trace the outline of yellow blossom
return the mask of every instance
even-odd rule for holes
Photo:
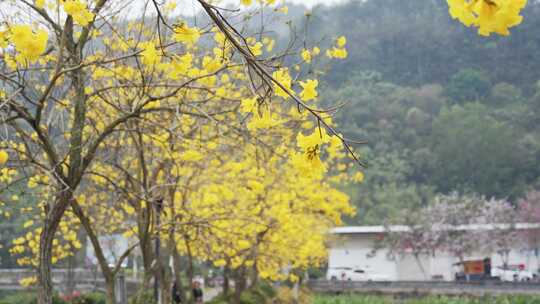
[[[309,50],[305,49],[301,52],[301,56],[303,60],[307,63],[311,63],[312,58],[311,53]]]
[[[200,32],[197,28],[193,27],[193,28],[185,24],[181,24],[177,26],[176,26],[174,30],[175,30],[174,39],[178,42],[182,42],[189,46],[196,44],[200,37]]]
[[[363,172],[359,171],[353,176],[353,181],[360,183],[363,182],[364,178],[364,176]]]
[[[63,8],[67,15],[71,15],[75,23],[79,25],[84,26],[88,25],[94,18],[94,14],[88,10],[86,4],[85,4],[79,0],[67,0],[63,2]]]
[[[251,52],[254,56],[260,56],[262,54],[262,50],[263,44],[260,42],[256,42],[256,43],[250,46],[249,47],[249,48]]]
[[[36,7],[41,8],[43,8],[45,5],[45,0],[35,0],[35,3]]]
[[[45,51],[47,45],[48,35],[47,31],[40,29],[35,32],[33,32],[30,26],[26,25],[15,25],[10,28],[10,41],[15,47],[20,56],[17,57],[18,59],[27,60],[31,63],[34,63]]]
[[[204,157],[200,152],[193,150],[187,150],[181,155],[180,159],[186,161],[199,161],[203,159]]]
[[[154,65],[160,62],[160,57],[157,50],[152,42],[144,42],[140,44],[140,47],[144,50],[141,54],[143,63],[146,65]]]
[[[276,95],[284,98],[288,98],[289,94],[284,90],[283,90],[281,86],[282,86],[289,91],[291,90],[292,79],[287,68],[283,68],[273,72],[273,78],[281,85],[275,84],[274,85],[275,93]]]
[[[521,10],[526,6],[528,0],[447,0],[451,17],[458,20],[467,26],[473,26],[478,28],[478,33],[484,36],[488,36],[492,33],[496,33],[504,36],[509,35],[509,28],[513,27],[521,23],[523,18],[520,14]]]
[[[261,115],[258,110],[253,116],[251,120],[247,125],[248,129],[253,130],[270,128],[278,125],[281,122],[278,120],[278,116],[276,113],[272,113],[268,110],[263,110]]]
[[[279,7],[278,11],[286,15],[287,13],[288,15],[289,10],[288,6],[284,6],[280,8]]]
[[[7,152],[3,150],[0,150],[0,166],[4,165],[8,160],[9,158],[9,156]]]
[[[304,81],[306,82],[300,81],[300,85],[303,89],[301,93],[300,94],[300,98],[304,101],[308,101],[313,100],[317,98],[318,94],[316,89],[318,85],[318,80],[314,79],[316,80],[308,79],[310,80]]]
[[[333,48],[328,50],[327,51],[326,53],[329,58],[345,59],[348,55],[347,50],[344,48]]]
[[[19,284],[24,287],[28,287],[37,283],[37,278],[36,276],[33,276],[29,277],[23,278],[19,280]]]
[[[257,102],[257,98],[255,97],[251,98],[247,98],[242,100],[241,103],[240,111],[243,113],[245,113],[252,112],[255,108],[256,110]]]
[[[345,36],[340,36],[337,40],[337,45],[339,48],[343,48],[346,45],[347,41]]]

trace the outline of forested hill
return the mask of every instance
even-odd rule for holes
[[[332,7],[314,7],[310,28],[311,33],[322,33],[329,37],[344,34],[348,39],[349,58],[334,64],[325,76],[326,82],[321,88],[323,100],[329,104],[344,102],[345,106],[337,115],[336,120],[348,137],[368,140],[369,144],[361,149],[361,155],[369,163],[365,184],[348,188],[358,208],[358,217],[350,222],[357,224],[377,224],[394,217],[404,208],[415,208],[429,203],[437,193],[462,192],[515,200],[540,185],[540,87],[536,85],[540,77],[540,4],[536,1],[529,1],[523,24],[513,29],[510,37],[481,37],[472,29],[466,27],[448,17],[446,0],[369,0],[352,2]]]
[[[486,72],[494,83],[507,82],[528,90],[537,82],[540,62],[537,58],[540,48],[540,2],[531,0],[524,11],[524,21],[520,26],[512,30],[512,34],[508,37],[493,35],[489,38],[480,37],[474,30],[465,27],[450,18],[445,0],[416,0],[412,1],[392,0],[349,1],[342,5],[330,7],[321,6],[314,9],[312,27],[311,31],[317,33],[341,33],[348,37],[350,57],[333,68],[327,79],[337,84],[346,79],[351,71],[364,70],[375,70],[380,72],[386,80],[402,85],[420,85],[433,82],[444,83],[463,67],[468,67]]]

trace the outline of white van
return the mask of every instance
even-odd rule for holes
[[[379,274],[369,270],[361,268],[341,267],[335,267],[333,268],[329,268],[327,274],[327,280],[334,281],[389,281],[390,279],[389,277],[383,274]]]

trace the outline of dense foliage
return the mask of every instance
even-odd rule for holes
[[[378,70],[386,81],[406,86],[420,86],[427,83],[446,83],[461,69],[468,68],[486,72],[494,83],[505,82],[511,83],[528,91],[533,89],[538,77],[536,72],[540,64],[534,57],[540,45],[540,36],[534,33],[539,29],[540,17],[540,3],[530,0],[522,13],[524,17],[522,24],[515,28],[510,36],[501,36],[479,37],[475,30],[462,26],[450,17],[446,1],[433,1],[429,0],[409,1],[389,0],[369,1],[350,1],[338,6],[321,6],[314,8],[310,23],[312,32],[332,33],[337,32],[344,34],[348,38],[349,55],[346,60],[336,65],[326,78],[334,84],[339,84],[349,80],[352,71]],[[289,13],[295,13],[292,6]]]

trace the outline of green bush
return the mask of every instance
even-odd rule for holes
[[[316,296],[313,301],[313,304],[390,304],[394,302],[390,298],[382,296],[370,296],[348,295],[333,296],[329,295],[323,295],[321,296]],[[399,302],[402,303],[407,303],[405,302]]]
[[[256,286],[246,290],[241,294],[240,299],[240,304],[261,304],[270,303],[273,298],[277,295],[276,291],[270,283],[264,281],[260,281]],[[230,294],[227,296],[221,294],[216,297],[207,303],[210,304],[220,304],[231,303],[234,291],[232,289]]]
[[[215,297],[211,300],[205,303],[208,304],[228,304],[229,302],[229,298],[222,294],[219,295]]]
[[[3,299],[7,297],[18,293],[21,293],[16,291],[10,290],[0,290],[0,299]]]
[[[277,292],[275,288],[269,282],[265,281],[261,281],[257,284],[256,288],[265,295],[266,298],[274,298],[277,294]]]
[[[153,293],[152,291],[142,290],[140,290],[137,294],[130,298],[128,301],[129,304],[156,304]]]
[[[0,300],[0,304],[37,304],[37,297],[35,293],[25,292],[20,292],[8,296]],[[70,304],[58,297],[59,296],[54,296],[53,299],[53,304]]]
[[[267,303],[267,299],[266,298],[260,291],[260,290],[255,289],[251,289],[246,291],[241,294],[240,300],[240,304],[262,304]]]
[[[263,304],[268,303],[269,299],[267,299],[263,293],[255,289],[250,289],[252,290],[247,290],[242,293],[240,297],[240,304]],[[233,294],[226,296],[221,294],[216,297],[210,301],[206,302],[208,304],[225,304],[232,303],[233,298]]]
[[[73,298],[70,302],[70,304],[106,304],[106,297],[103,293],[99,293],[95,292],[96,293],[92,293],[84,294],[80,296]]]
[[[274,304],[288,304],[292,303],[305,304],[312,304],[313,302],[312,295],[310,290],[306,288],[300,288],[298,295],[298,299],[295,299],[295,297],[293,289],[286,286],[282,286],[277,289],[277,293],[275,297],[272,302]]]

